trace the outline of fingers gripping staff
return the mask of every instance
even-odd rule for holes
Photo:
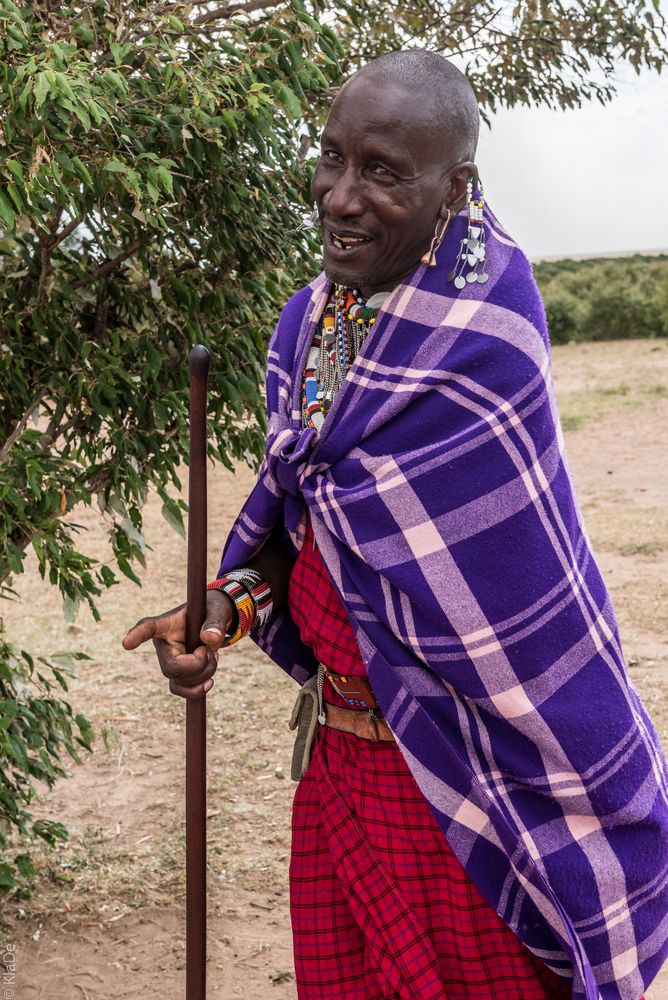
[[[187,700],[186,706],[186,1000],[204,1000],[206,992],[206,701],[203,697]],[[206,393],[210,358],[207,349],[197,345],[189,352],[190,405],[189,505],[186,632],[186,652],[192,652],[201,644],[200,631],[206,615],[206,545],[207,523],[206,438]]]

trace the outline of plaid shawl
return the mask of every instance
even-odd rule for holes
[[[258,550],[277,523],[284,526],[296,550],[302,543],[306,503],[320,549],[347,609],[374,691],[418,784],[466,871],[508,925],[553,970],[572,979],[575,1000],[637,1000],[661,967],[668,936],[668,821],[666,769],[656,733],[625,670],[614,613],[591,550],[570,482],[553,388],[544,308],[526,257],[487,211],[488,282],[457,289],[445,278],[467,224],[462,214],[453,222],[432,268],[421,265],[389,297],[337,397],[320,434],[300,427],[301,381],[307,352],[331,287],[323,275],[288,301],[270,344],[267,375],[268,429],[266,453],[257,483],[228,537],[220,572],[242,565]],[[314,671],[315,661],[286,612],[276,612],[257,638],[259,645],[300,683]]]

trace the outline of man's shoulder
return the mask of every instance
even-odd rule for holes
[[[282,370],[289,370],[296,350],[302,328],[311,318],[314,310],[321,299],[325,288],[330,285],[323,273],[308,284],[297,290],[288,300],[284,306],[270,341],[268,354],[270,363],[274,361]]]
[[[288,300],[283,308],[281,315],[281,324],[285,318],[291,320],[296,316],[303,317],[308,308],[309,304],[318,297],[324,286],[328,284],[328,280],[322,272],[313,281],[297,290]]]
[[[325,275],[321,274],[310,283],[297,290],[288,300],[282,310],[280,318],[270,342],[270,355],[272,351],[282,354],[286,352],[291,353],[295,348],[302,326],[313,316],[313,311],[321,301],[324,289],[329,287],[329,283]]]

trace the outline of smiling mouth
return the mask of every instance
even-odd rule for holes
[[[371,241],[370,237],[341,234],[330,231],[329,234],[332,245],[337,249],[343,251],[350,251],[358,247]]]

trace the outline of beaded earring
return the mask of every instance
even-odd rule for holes
[[[440,246],[451,219],[451,213],[448,208],[446,219],[437,221],[434,233],[429,250],[421,257],[421,263],[431,266],[436,266],[436,261],[435,254]]]
[[[466,284],[475,282],[484,283],[488,280],[489,276],[484,267],[486,257],[485,238],[483,223],[484,195],[482,183],[479,181],[477,191],[478,197],[474,199],[473,178],[469,177],[467,185],[468,224],[466,236],[461,240],[457,260],[454,268],[448,275],[448,281],[454,281],[455,288],[462,289]],[[473,269],[466,272],[467,266]]]

